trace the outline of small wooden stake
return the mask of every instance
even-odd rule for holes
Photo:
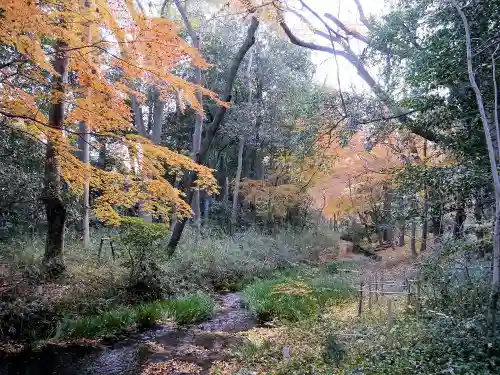
[[[363,281],[360,282],[359,297],[358,312],[358,316],[361,316],[362,311],[363,293]]]
[[[390,297],[388,300],[388,309],[387,313],[388,325],[388,334],[390,338],[391,336],[391,332],[393,325],[393,315],[392,304],[392,300]]]
[[[369,281],[368,290],[368,307],[371,312],[372,306],[372,289],[371,284]]]

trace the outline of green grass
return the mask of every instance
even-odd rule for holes
[[[168,310],[173,319],[179,324],[187,324],[196,323],[204,320],[212,315],[214,311],[215,305],[213,298],[206,294],[200,292],[182,298],[170,300]]]
[[[59,339],[68,337],[73,338],[92,338],[118,334],[125,331],[135,324],[141,326],[149,326],[167,319],[172,319],[177,323],[181,325],[194,323],[202,321],[211,316],[214,312],[215,302],[211,296],[199,292],[176,299],[158,301],[140,305],[133,307],[125,307],[96,315],[83,317],[75,319],[64,319],[59,325],[56,333],[55,338]]]
[[[327,274],[318,273],[313,269],[308,273],[303,270],[298,270],[270,279],[257,279],[243,289],[244,300],[249,310],[261,321],[268,321],[276,318],[280,320],[292,322],[316,317],[321,308],[330,303],[347,300],[353,296],[353,289],[346,283]]]

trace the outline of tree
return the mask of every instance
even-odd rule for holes
[[[227,75],[225,86],[223,93],[223,97],[226,102],[230,102],[233,85],[240,65],[244,57],[247,52],[255,42],[255,33],[259,24],[257,18],[253,16],[245,38],[237,53],[232,60],[231,66]],[[227,105],[219,105],[212,122],[207,126],[206,133],[201,145],[200,152],[195,161],[201,164],[206,162],[209,150],[213,140],[221,124],[227,110]],[[186,223],[186,219],[176,222],[171,237],[168,244],[168,254],[173,255],[181,237]],[[191,187],[195,179],[195,174],[191,172],[185,180],[185,185],[188,190],[186,200],[186,202],[191,203],[193,198],[193,194]]]
[[[493,128],[496,133],[498,156],[495,150],[493,139],[495,139],[490,130],[491,126],[486,112],[483,93],[481,91],[476,80],[476,75],[474,71],[473,54],[471,36],[471,32],[468,19],[463,9],[456,0],[451,0],[463,23],[463,27],[465,32],[465,43],[467,62],[467,69],[470,84],[474,92],[483,128],[487,146],[495,194],[495,214],[493,240],[493,270],[490,296],[489,315],[490,325],[489,338],[493,339],[496,329],[496,319],[498,300],[500,296],[500,178],[497,165],[500,160],[500,150],[498,143],[500,140],[500,127],[498,117],[498,93],[496,71],[496,54],[499,48],[498,44],[491,55],[493,99]]]
[[[98,193],[92,204],[94,213],[100,220],[113,224],[120,224],[120,211],[142,202],[144,211],[166,218],[174,207],[179,217],[189,216],[192,211],[166,177],[184,170],[193,171],[197,177],[193,183],[209,192],[215,191],[216,182],[208,168],[201,166],[189,158],[154,144],[142,136],[134,134],[131,124],[130,108],[125,98],[129,96],[141,98],[141,93],[131,88],[131,82],[140,80],[159,88],[160,96],[167,100],[171,91],[181,93],[181,100],[202,111],[196,92],[207,95],[221,105],[226,106],[212,92],[172,74],[174,67],[187,60],[202,68],[208,67],[199,54],[177,35],[177,28],[167,20],[147,17],[136,9],[131,2],[98,2],[85,13],[81,12],[81,5],[70,1],[63,1],[50,5],[28,1],[7,1],[2,7],[1,16],[4,27],[0,32],[0,42],[5,52],[5,62],[1,65],[3,90],[0,96],[0,114],[7,119],[2,125],[18,129],[46,146],[44,200],[47,212],[48,228],[45,261],[48,271],[57,274],[63,270],[62,256],[66,210],[61,193],[68,188],[76,194],[82,194],[86,178],[90,172],[90,187]],[[100,149],[99,143],[106,139],[108,149],[121,156],[123,168],[110,171],[88,166],[76,157],[73,144],[82,135],[77,126],[81,121],[88,127],[89,147]],[[81,42],[87,34],[90,27],[93,32],[91,44]]]
[[[190,22],[185,8],[181,5],[180,0],[174,0],[176,6],[183,20],[185,26],[191,39],[194,48],[200,53],[200,36],[198,35]],[[192,142],[192,156],[193,160],[196,160],[196,156],[201,150],[203,116],[203,112],[197,111]],[[200,230],[201,222],[200,193],[200,189],[196,189],[194,193],[194,199],[191,206],[193,210],[194,218],[198,230]],[[195,71],[193,83],[197,85],[201,85],[202,73],[200,67],[195,67]],[[201,106],[203,105],[202,98],[202,94],[199,89],[196,93],[197,99]]]

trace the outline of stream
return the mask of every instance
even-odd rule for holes
[[[193,365],[200,370],[170,370],[164,372],[172,375],[207,374],[212,362],[226,359],[229,355],[228,348],[241,342],[245,339],[233,333],[249,330],[258,324],[247,310],[241,307],[241,293],[227,293],[219,296],[219,304],[213,317],[203,323],[183,328],[176,328],[161,326],[141,332],[125,340],[109,345],[101,345],[97,347],[49,347],[36,352],[23,353],[3,360],[0,366],[0,375],[138,375],[142,374],[145,368],[152,363],[168,363],[172,360]]]

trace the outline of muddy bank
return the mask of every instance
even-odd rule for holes
[[[0,375],[103,375],[137,375],[147,372],[146,368],[155,363],[160,363],[170,370],[163,373],[176,374],[207,373],[213,362],[227,358],[230,347],[242,342],[243,338],[233,333],[247,330],[257,325],[256,321],[241,305],[241,293],[228,293],[219,296],[219,302],[217,310],[213,317],[205,322],[182,329],[162,326],[139,333],[128,339],[111,345],[102,345],[91,347],[48,347],[38,352],[23,353],[3,360],[0,365]]]

